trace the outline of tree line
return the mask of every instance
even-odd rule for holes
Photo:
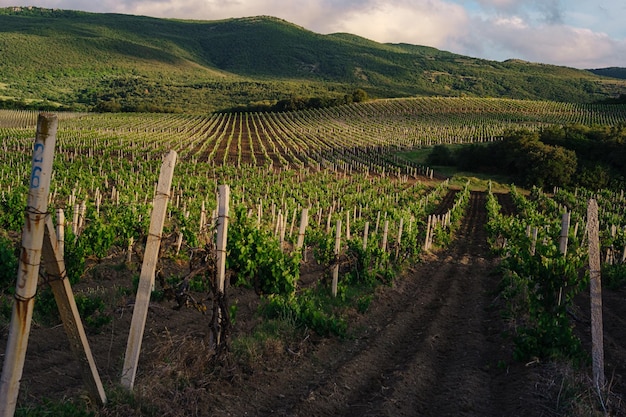
[[[253,103],[245,105],[234,106],[224,111],[233,113],[238,112],[284,112],[310,109],[327,108],[347,104],[363,102],[369,99],[367,92],[361,89],[355,89],[352,93],[337,97],[310,97],[294,96],[276,101],[275,103]]]
[[[580,125],[556,126],[546,127],[536,132],[524,129],[510,131],[504,134],[502,140],[488,144],[474,144],[462,147],[455,151],[443,145],[436,146],[429,156],[427,162],[431,165],[453,165],[463,170],[510,176],[512,181],[523,186],[537,186],[549,190],[555,187],[574,187],[579,186],[591,189],[600,189],[604,188],[621,189],[626,186],[626,124],[619,124],[615,126],[597,126],[591,127]]]

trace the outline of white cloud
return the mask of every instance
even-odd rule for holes
[[[368,8],[353,11],[335,22],[328,28],[334,31],[340,31],[359,34],[365,37],[381,42],[401,42],[438,47],[444,47],[456,43],[456,39],[465,31],[469,19],[464,9],[460,5],[438,1],[404,1],[386,2],[380,1]]]
[[[558,65],[572,66],[578,68],[593,68],[618,65],[626,65],[626,40],[621,41],[613,39],[604,33],[595,32],[589,29],[577,28],[565,25],[531,25],[518,18],[504,19],[500,18],[487,22],[477,22],[472,26],[478,28],[469,39],[465,46],[466,52],[476,51],[482,53],[487,51],[498,56],[498,59],[519,58],[533,62],[550,63]],[[615,58],[622,57],[621,63]]]

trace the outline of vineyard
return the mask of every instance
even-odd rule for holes
[[[570,318],[589,284],[586,228],[587,202],[591,197],[599,203],[601,256],[608,285],[619,289],[626,260],[626,200],[623,192],[555,189],[550,195],[536,188],[525,194],[512,186],[505,190],[481,189],[465,178],[455,181],[436,179],[431,168],[407,160],[402,154],[435,145],[492,142],[511,129],[537,130],[554,124],[615,125],[626,122],[626,105],[580,104],[481,98],[414,98],[379,100],[324,109],[282,113],[225,113],[208,115],[60,113],[48,209],[56,223],[65,218],[65,271],[94,349],[96,361],[109,390],[112,408],[100,410],[101,415],[151,415],[171,401],[166,415],[187,415],[194,406],[199,415],[260,414],[299,415],[309,409],[320,415],[387,415],[420,411],[434,416],[453,391],[458,401],[442,408],[455,415],[491,415],[522,406],[500,387],[507,377],[500,371],[507,363],[567,358],[580,365],[587,363],[589,345]],[[37,112],[0,110],[0,186],[0,335],[6,340],[18,263],[19,235],[24,224]],[[152,213],[161,163],[171,149],[178,153],[161,240],[161,246],[137,386],[141,388],[133,406],[116,386]],[[64,344],[55,302],[47,286],[48,276],[43,265],[34,313],[34,361],[28,354],[18,412],[40,396],[76,397],[81,389],[80,374]],[[216,293],[214,257],[219,185],[230,185],[226,300]],[[218,303],[226,320],[229,357],[223,356],[209,323]],[[532,371],[510,364],[513,376],[536,386]],[[608,361],[620,361],[623,344],[615,335]],[[287,374],[272,390],[262,383],[272,377],[272,367]],[[234,405],[238,386],[257,402]],[[338,347],[339,340],[351,340],[349,349],[360,352],[352,357]],[[330,363],[318,369],[309,352],[324,356]],[[465,322],[459,318],[483,305],[475,321]],[[486,399],[473,398],[471,389],[492,389]],[[499,331],[510,334],[507,350],[500,350]],[[304,386],[291,378],[306,378],[313,371],[315,385]],[[223,396],[205,393],[222,383],[228,381]],[[422,379],[419,357],[434,368]],[[381,355],[391,362],[363,370]],[[502,260],[497,278],[490,252]],[[507,324],[498,324],[490,315],[505,315]],[[428,388],[434,381],[443,385],[440,394]],[[622,364],[612,362],[615,372],[626,372]],[[605,406],[615,407],[615,399],[607,395]],[[465,388],[461,381],[482,376]],[[563,232],[564,212],[571,226]],[[566,252],[558,246],[565,234]],[[214,403],[199,399],[203,391]],[[431,353],[441,343],[442,354]]]

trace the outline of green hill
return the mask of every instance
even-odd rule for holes
[[[0,9],[0,99],[7,105],[59,105],[80,110],[93,109],[204,112],[260,102],[271,103],[291,96],[337,98],[361,88],[374,97],[397,97],[421,95],[459,96],[464,95],[584,102],[598,101],[626,92],[626,81],[609,79],[576,69],[517,61],[497,62],[466,57],[428,47],[403,44],[381,44],[350,34],[321,35],[280,19],[266,16],[215,21],[190,21],[115,14],[98,14],[75,11],[12,7]]]
[[[589,71],[597,75],[621,79],[626,79],[626,68],[616,67],[608,67],[610,68],[591,69]]]

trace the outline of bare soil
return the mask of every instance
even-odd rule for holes
[[[191,308],[175,310],[173,301],[153,302],[149,311],[133,401],[124,400],[122,389],[117,387],[127,340],[134,298],[123,289],[130,288],[133,272],[114,259],[92,266],[85,281],[75,287],[76,292],[101,292],[112,305],[113,322],[89,334],[90,344],[110,398],[110,406],[96,409],[98,415],[227,416],[520,416],[547,416],[586,415],[567,407],[569,381],[585,381],[586,370],[575,372],[565,365],[535,361],[526,364],[513,361],[511,342],[502,335],[509,329],[500,314],[497,289],[500,278],[496,260],[490,257],[483,225],[486,220],[484,193],[472,192],[469,210],[452,244],[447,249],[427,254],[389,287],[379,287],[367,313],[350,315],[349,334],[346,338],[322,338],[304,329],[287,341],[268,341],[261,352],[251,351],[248,357],[232,355],[215,362],[208,340],[208,317]],[[48,327],[33,323],[19,399],[20,407],[41,402],[43,397],[55,400],[85,397],[79,370],[70,352],[62,326]],[[610,293],[606,299],[607,376],[612,378],[612,415],[621,415],[619,404],[626,367],[625,305],[622,293]],[[246,336],[261,322],[256,313],[259,301],[254,291],[229,287],[229,302],[238,305],[232,338]],[[584,342],[588,317],[582,306],[575,317]],[[310,262],[303,267],[303,279],[321,275],[324,269]],[[0,355],[5,347],[8,328],[0,329]],[[184,269],[184,265],[170,264],[168,269]],[[578,401],[594,402],[593,394]],[[597,404],[587,404],[589,410],[598,410]],[[588,415],[603,415],[592,411]]]

